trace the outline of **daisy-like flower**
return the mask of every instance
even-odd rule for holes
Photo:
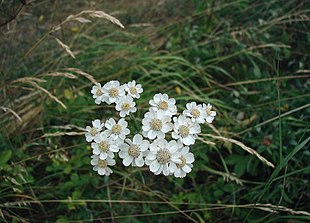
[[[108,103],[106,104],[111,104],[116,102],[118,100],[125,95],[124,85],[120,85],[119,81],[108,81],[103,87],[103,91],[104,93],[102,97],[102,101]]]
[[[95,136],[99,134],[102,130],[104,126],[104,123],[100,123],[102,122],[98,119],[97,119],[93,121],[92,122],[93,127],[87,126],[86,129],[87,132],[85,133],[86,141],[88,142],[92,142],[90,141],[94,140]]]
[[[140,95],[143,91],[142,85],[140,84],[136,84],[136,81],[134,80],[130,82],[128,82],[128,83],[124,85],[126,93],[127,92],[129,93],[127,94],[134,98],[140,98]]]
[[[93,94],[93,98],[95,99],[95,103],[98,104],[100,104],[102,102],[103,98],[103,93],[104,95],[103,89],[100,83],[98,83],[92,87],[91,93]]]
[[[130,132],[131,131],[127,128],[128,124],[124,119],[125,118],[121,118],[116,124],[116,121],[112,118],[110,118],[110,119],[106,121],[105,126],[106,128],[105,133],[114,140],[118,141],[123,142],[126,137]]]
[[[171,117],[177,113],[177,108],[175,104],[176,102],[174,98],[169,98],[167,94],[163,94],[159,93],[155,95],[154,95],[153,99],[149,101],[149,103],[152,107],[151,106],[151,110],[158,111],[163,111],[168,115]]]
[[[150,139],[160,138],[164,138],[166,133],[172,130],[173,126],[171,122],[171,117],[167,115],[164,111],[158,111],[158,112],[151,110],[145,114],[143,119],[142,122],[143,126],[142,127],[143,133],[142,131],[143,136],[144,136]]]
[[[178,139],[185,145],[190,145],[194,144],[197,137],[197,134],[201,132],[201,128],[200,128],[199,124],[195,123],[189,118],[188,118],[183,115],[178,116],[180,117],[175,117],[173,118],[174,124],[174,131],[172,132],[172,136],[174,139]]]
[[[122,117],[126,117],[124,116],[129,115],[130,112],[134,113],[137,110],[135,106],[136,104],[137,103],[133,102],[133,98],[131,96],[127,95],[118,100],[116,103],[115,109],[118,111],[120,111],[120,116]]]
[[[94,165],[93,170],[98,172],[99,175],[104,175],[109,176],[113,171],[108,167],[110,166],[114,166],[116,164],[115,160],[109,157],[106,157],[108,158],[102,160],[98,155],[93,155],[91,156],[92,160],[91,161],[91,165]]]
[[[178,151],[178,145],[176,141],[172,140],[168,142],[164,139],[158,139],[154,141],[154,142],[150,144],[150,150],[147,156],[145,161],[148,166],[149,164],[150,171],[154,173],[156,175],[160,175],[158,174],[162,173],[166,176],[167,176],[173,173],[173,171],[177,168],[173,168],[171,167],[175,167],[176,164],[181,164],[182,162],[180,158],[179,159],[180,155],[177,151]]]
[[[134,166],[142,167],[144,164],[144,158],[145,153],[149,147],[149,143],[150,144],[148,140],[143,140],[143,138],[140,134],[136,134],[133,138],[132,142],[130,139],[125,139],[126,143],[121,144],[120,147],[119,157],[123,159],[123,162],[124,166],[129,166],[131,163],[133,167]]]
[[[200,124],[203,123],[205,123],[206,114],[201,104],[197,105],[196,102],[190,102],[192,103],[187,103],[186,106],[187,109],[183,111],[183,115],[190,117],[191,117],[192,121]]]
[[[194,161],[194,154],[189,152],[189,147],[187,146],[184,147],[182,144],[182,146],[178,151],[180,156],[179,158],[182,162],[179,164],[171,163],[170,168],[173,173],[175,177],[181,178],[185,177],[187,173],[191,172],[193,166],[192,164]]]
[[[209,123],[212,123],[215,118],[216,114],[216,111],[212,111],[212,105],[208,103],[207,105],[203,103],[202,109],[205,111],[206,115],[205,121]]]
[[[119,150],[119,148],[115,141],[111,138],[107,136],[105,132],[103,132],[101,133],[95,137],[95,142],[91,143],[91,147],[93,148],[93,154],[98,155],[99,155],[100,159],[105,159],[109,156],[110,158],[114,158],[114,153],[112,152],[118,152]]]

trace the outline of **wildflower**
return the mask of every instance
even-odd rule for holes
[[[173,125],[172,125],[171,121],[171,117],[167,115],[164,111],[160,111],[156,112],[154,111],[150,111],[145,114],[143,119],[142,122],[143,126],[142,127],[143,133],[142,131],[143,136],[144,136],[150,139],[160,138],[164,138],[166,133],[172,130]]]
[[[197,134],[201,132],[201,128],[200,128],[199,124],[195,123],[189,118],[188,118],[183,115],[178,116],[180,117],[175,117],[173,118],[174,124],[174,131],[172,132],[172,136],[174,139],[178,139],[185,145],[191,145],[195,143],[195,139],[197,138]]]
[[[112,118],[110,118],[110,119],[106,121],[105,126],[107,128],[104,132],[114,140],[119,140],[123,142],[127,134],[128,135],[130,132],[131,131],[127,128],[128,124],[124,119],[125,118],[121,118],[116,124],[116,121]]]
[[[149,143],[150,144],[148,140],[143,140],[143,138],[140,134],[136,134],[133,138],[133,140],[125,139],[126,143],[121,144],[120,147],[119,157],[123,159],[123,162],[124,166],[129,166],[131,163],[133,167],[134,166],[142,167],[144,164],[144,160],[143,158],[145,153],[149,147]]]
[[[119,101],[116,102],[116,107],[115,107],[117,111],[120,111],[120,116],[122,117],[126,117],[124,116],[129,115],[130,112],[134,113],[137,110],[135,106],[136,104],[137,103],[133,102],[133,98],[132,97],[127,95],[127,96],[122,97]]]
[[[99,159],[101,158],[97,155],[92,155],[91,158],[92,158],[91,163],[94,167],[93,166],[93,170],[98,172],[99,175],[104,175],[109,176],[113,171],[108,167],[110,166],[114,166],[116,164],[115,160],[109,157],[108,157],[105,159]]]
[[[109,156],[110,158],[114,158],[114,153],[112,152],[118,152],[119,150],[119,148],[115,141],[111,138],[107,136],[105,132],[100,133],[102,134],[96,136],[95,138],[95,142],[91,143],[91,147],[93,148],[93,154],[98,155],[99,155],[100,159],[105,159]]]
[[[172,172],[173,168],[169,168],[174,164],[174,165],[182,163],[177,152],[178,150],[178,145],[176,141],[172,140],[168,142],[164,139],[158,139],[151,143],[150,146],[150,150],[147,156],[145,161],[148,166],[149,164],[150,171],[154,173],[156,175],[160,175],[158,174],[162,173],[166,176],[167,176],[174,172]]]
[[[183,111],[183,115],[190,117],[192,121],[200,124],[205,122],[206,114],[203,109],[203,108],[201,104],[197,105],[196,102],[190,102],[192,103],[187,103],[186,106],[187,109]]]
[[[215,118],[216,114],[216,111],[212,111],[212,105],[208,103],[207,105],[203,103],[202,109],[203,107],[204,111],[205,109],[206,115],[205,121],[209,123],[212,123]]]
[[[100,83],[98,83],[92,87],[91,93],[93,94],[93,98],[95,99],[95,103],[98,104],[100,104],[102,102],[103,98],[103,89]]]
[[[130,82],[128,82],[128,83],[124,85],[125,91],[129,93],[127,94],[134,98],[140,98],[140,93],[144,92],[143,91],[142,85],[140,84],[136,84],[135,80],[134,80]]]
[[[102,97],[102,101],[108,103],[106,104],[111,104],[116,102],[117,101],[122,97],[125,95],[124,85],[120,85],[119,81],[110,81],[103,86],[103,91],[104,93]]]
[[[182,146],[179,150],[179,154],[180,156],[179,158],[182,162],[179,164],[171,163],[170,168],[170,169],[173,173],[175,177],[181,178],[185,177],[187,173],[191,172],[193,166],[192,164],[194,161],[194,154],[189,152],[189,147],[187,146],[183,147],[183,144]]]
[[[97,119],[93,121],[92,122],[93,127],[87,126],[86,129],[87,132],[85,133],[86,141],[88,142],[92,142],[90,141],[94,140],[95,136],[99,134],[102,130],[104,126],[104,123],[100,123],[102,122],[98,119]]]
[[[152,107],[151,106],[151,110],[158,111],[163,111],[168,115],[171,117],[177,113],[177,108],[175,104],[176,102],[174,98],[169,98],[167,94],[163,94],[159,93],[155,95],[152,100],[149,101],[149,103]]]

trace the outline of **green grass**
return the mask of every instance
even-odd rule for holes
[[[305,1],[282,0],[262,1],[165,1],[161,4],[156,1],[99,1],[91,3],[87,1],[56,1],[34,2],[24,8],[25,12],[7,27],[1,27],[0,68],[1,75],[0,86],[0,219],[4,222],[86,222],[90,221],[115,222],[308,222],[310,218],[309,192],[310,154],[309,147],[310,135],[309,122],[310,118],[309,23],[310,4]],[[138,101],[138,111],[135,115],[139,121],[148,107],[148,102],[155,93],[161,92],[175,98],[180,112],[189,101],[213,103],[218,115],[213,125],[218,133],[207,126],[203,126],[201,137],[211,145],[199,140],[191,149],[195,156],[193,171],[184,179],[154,175],[146,168],[125,168],[119,159],[110,177],[102,177],[92,170],[90,163],[91,148],[80,133],[83,128],[96,118],[105,120],[110,117],[118,118],[113,108],[105,105],[95,105],[90,94],[92,82],[78,72],[68,71],[68,68],[76,68],[89,74],[102,83],[115,79],[123,83],[134,79],[143,85],[144,93]],[[75,22],[64,25],[62,29],[47,35],[39,45],[37,41],[68,16],[87,9],[102,10],[118,18],[125,26],[124,30],[102,19],[91,19],[92,23],[82,24]],[[36,83],[55,96],[65,105],[66,109],[32,83],[15,81],[24,77],[35,77],[45,81]],[[242,149],[246,145],[275,165],[275,169],[265,165],[261,160]],[[70,47],[77,59],[72,58],[56,43],[54,36]],[[60,76],[51,77],[45,74],[57,72],[75,74],[77,79]]]

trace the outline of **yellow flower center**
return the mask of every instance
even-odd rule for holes
[[[109,143],[107,141],[103,141],[99,143],[99,147],[102,152],[107,152],[109,148]]]
[[[112,128],[112,133],[116,134],[120,134],[120,133],[122,129],[121,125],[119,124],[115,124]]]
[[[91,137],[92,136],[94,136],[98,133],[96,128],[92,127],[90,130]]]
[[[102,168],[106,168],[108,166],[106,160],[99,160],[98,163],[98,167]]]
[[[137,94],[137,90],[136,87],[130,87],[129,90],[131,94]]]
[[[207,107],[206,110],[207,115],[210,116],[211,114],[211,110],[212,108],[211,107]]]
[[[170,154],[169,150],[165,149],[162,149],[158,151],[156,157],[157,161],[161,164],[165,164],[169,162],[171,157],[171,152]]]
[[[122,104],[122,109],[125,110],[129,110],[130,108],[130,104],[126,102]]]
[[[162,110],[167,110],[168,108],[168,103],[165,101],[161,101],[158,105],[158,107]]]
[[[191,113],[194,118],[198,118],[200,115],[200,111],[197,109],[192,109]]]
[[[176,164],[178,168],[181,168],[185,166],[186,164],[186,160],[183,156],[183,154],[180,158],[180,160],[183,162],[180,164]]]
[[[109,96],[112,97],[117,97],[119,92],[117,88],[111,88],[109,91]]]
[[[96,97],[97,95],[98,97],[104,94],[103,93],[100,89],[97,89],[96,93]]]
[[[162,121],[159,119],[153,119],[150,123],[150,125],[151,129],[157,131],[161,130],[162,126]]]
[[[179,133],[182,138],[187,137],[189,134],[189,128],[187,126],[183,125],[182,124],[179,128]]]
[[[139,149],[137,145],[134,144],[130,146],[128,150],[128,154],[133,157],[136,158],[140,155],[140,153]]]

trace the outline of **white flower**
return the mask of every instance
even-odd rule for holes
[[[195,139],[197,138],[197,134],[201,132],[201,128],[200,128],[199,124],[192,122],[192,120],[191,119],[184,116],[185,115],[180,115],[179,117],[175,117],[173,118],[174,124],[174,132],[172,132],[172,136],[174,139],[178,139],[185,145],[191,145],[195,143]]]
[[[145,114],[143,119],[142,122],[143,126],[142,127],[143,133],[142,131],[143,136],[144,136],[150,139],[160,138],[164,138],[166,133],[172,130],[173,125],[172,125],[171,121],[171,117],[167,115],[164,111],[160,111],[156,112],[154,111],[150,111]]]
[[[149,147],[149,143],[150,144],[148,140],[143,140],[143,138],[140,134],[136,134],[133,138],[133,140],[125,139],[126,143],[121,144],[120,147],[119,157],[123,159],[123,162],[124,166],[129,166],[131,163],[133,167],[134,166],[142,167],[144,164],[144,158],[143,158],[145,153]]]
[[[172,140],[168,142],[164,139],[158,139],[151,143],[150,146],[150,150],[147,156],[145,161],[148,166],[149,164],[150,171],[157,175],[161,173],[162,173],[166,176],[170,175],[175,169],[175,164],[180,164],[183,162],[179,159],[180,155],[181,154],[177,153],[178,149],[178,145],[176,141]]]
[[[177,108],[175,104],[176,102],[174,98],[169,98],[167,94],[163,94],[159,93],[155,95],[154,95],[153,99],[149,101],[149,104],[152,106],[150,110],[159,111],[164,111],[167,115],[172,116],[176,114],[177,112]]]
[[[135,106],[136,104],[137,103],[133,102],[133,98],[132,97],[127,95],[119,99],[116,103],[115,109],[118,111],[120,111],[120,116],[122,117],[126,117],[124,116],[129,115],[130,112],[134,113],[137,110]]]
[[[206,116],[205,121],[209,123],[212,123],[215,118],[216,114],[216,111],[212,111],[212,105],[208,103],[208,105],[207,105],[203,103],[203,106],[202,107],[205,112],[206,112]]]
[[[92,142],[90,141],[94,140],[95,136],[99,134],[100,134],[100,130],[101,132],[104,126],[104,123],[100,123],[102,122],[98,119],[97,119],[93,121],[92,122],[93,127],[87,126],[86,129],[87,132],[85,133],[86,141],[88,142]]]
[[[130,132],[131,131],[127,128],[128,124],[124,119],[125,118],[121,118],[116,124],[116,121],[112,118],[110,118],[110,119],[106,121],[105,126],[108,129],[104,132],[114,140],[118,140],[121,142],[123,142],[126,137]]]
[[[203,111],[203,108],[201,104],[197,105],[196,102],[190,102],[192,103],[187,103],[186,106],[187,109],[183,111],[183,115],[190,117],[191,117],[192,121],[200,124],[205,122],[206,114],[204,109]]]
[[[102,102],[103,98],[103,88],[102,88],[100,83],[98,83],[92,87],[91,93],[93,94],[93,98],[95,99],[95,103],[98,104],[100,104]]]
[[[128,82],[128,83],[124,85],[125,89],[125,91],[127,91],[130,96],[134,98],[140,98],[140,95],[143,91],[142,85],[140,84],[136,84],[135,80],[134,80],[130,82]]]
[[[94,166],[93,169],[95,171],[97,171],[99,175],[104,175],[109,176],[109,175],[114,172],[107,166],[114,166],[116,164],[115,160],[109,157],[103,160],[97,155],[92,155],[91,157],[92,159],[90,164]]]
[[[115,141],[111,138],[107,136],[105,132],[100,133],[102,134],[96,136],[95,138],[95,142],[91,143],[91,147],[93,148],[93,154],[98,155],[99,155],[100,159],[105,159],[109,156],[110,158],[114,158],[114,153],[112,152],[118,152],[119,150],[119,148]]]
[[[117,101],[122,97],[125,95],[124,85],[120,85],[119,81],[110,81],[103,86],[103,91],[104,93],[102,97],[102,101],[108,103],[106,104],[111,104],[116,102]]]
[[[190,153],[189,151],[189,147],[187,146],[183,147],[183,144],[182,146],[178,151],[180,155],[179,159],[183,162],[179,164],[171,163],[170,169],[172,170],[175,177],[181,178],[185,177],[187,173],[191,172],[193,165],[191,164],[195,161],[193,153]]]

